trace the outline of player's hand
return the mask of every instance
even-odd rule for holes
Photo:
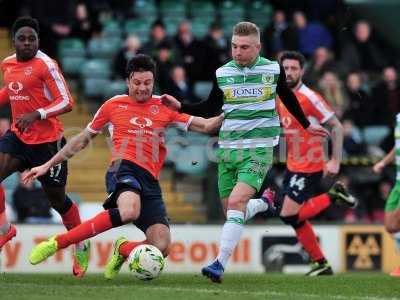
[[[318,124],[310,124],[306,129],[307,132],[314,136],[328,137],[329,135],[329,131],[320,125]]]
[[[19,119],[18,117],[15,125],[16,127],[19,131],[21,133],[25,132],[32,124],[35,121],[40,119],[41,117],[40,113],[37,111],[35,111],[30,113],[22,115]]]
[[[211,134],[217,132],[220,128],[223,122],[224,118],[224,114],[222,112],[219,116],[207,119],[207,122],[205,130],[206,132]]]
[[[172,96],[167,94],[162,94],[160,98],[163,105],[167,106],[170,109],[175,111],[179,111],[181,108],[181,104],[176,98]]]
[[[385,165],[383,161],[380,161],[378,162],[374,165],[372,169],[374,170],[372,171],[378,174],[380,174],[383,170],[385,167]]]
[[[44,175],[48,172],[49,168],[46,164],[35,167],[28,171],[24,173],[22,177],[22,181],[24,184],[28,184],[37,178]]]
[[[340,168],[340,164],[337,160],[333,159],[331,159],[325,164],[324,169],[324,176],[334,177],[334,176],[338,175]]]

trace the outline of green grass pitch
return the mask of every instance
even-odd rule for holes
[[[269,274],[226,274],[222,284],[213,284],[197,274],[164,274],[158,279],[151,281],[140,281],[128,275],[121,275],[111,281],[107,281],[100,275],[88,275],[80,280],[68,275],[50,274],[46,275],[32,274],[0,274],[0,300],[10,299],[16,300],[21,299],[37,300],[56,299],[74,299],[97,300],[102,299],[111,300],[138,299],[142,300],[153,299],[183,299],[187,300],[218,299],[229,300],[242,299],[293,299],[297,300],[310,299],[368,300],[377,300],[400,299],[400,278],[392,278],[387,275],[375,273],[356,273],[322,277],[307,278],[297,275]]]

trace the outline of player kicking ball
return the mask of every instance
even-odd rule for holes
[[[34,168],[24,177],[24,181],[32,180],[44,174],[52,167],[70,158],[83,149],[97,135],[109,124],[112,129],[112,162],[106,174],[106,187],[109,195],[103,206],[106,210],[69,231],[52,237],[33,248],[29,260],[34,265],[38,264],[58,251],[70,245],[97,235],[112,228],[118,227],[132,222],[146,235],[146,240],[137,242],[128,241],[124,236],[115,241],[114,252],[106,267],[105,277],[111,279],[115,277],[132,250],[137,246],[143,244],[150,244],[156,246],[167,257],[171,238],[168,219],[158,179],[166,154],[164,135],[165,129],[170,125],[174,124],[186,130],[201,132],[212,132],[218,129],[222,122],[222,116],[206,119],[176,112],[169,109],[161,103],[160,97],[152,97],[156,67],[154,62],[148,55],[137,55],[128,62],[127,69],[127,85],[129,89],[129,95],[118,95],[105,102],[99,109],[84,131],[74,137],[50,160],[41,166]]]

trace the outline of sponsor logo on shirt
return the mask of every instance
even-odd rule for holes
[[[240,88],[235,88],[225,89],[224,92],[226,99],[232,99],[249,98],[253,98],[268,97],[272,94],[272,90],[271,87],[238,87]]]
[[[142,117],[133,117],[130,121],[130,123],[135,125],[143,129],[143,128],[147,127],[151,127],[153,122],[148,118]]]

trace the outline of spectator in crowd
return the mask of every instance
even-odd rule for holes
[[[298,40],[296,32],[294,28],[287,23],[286,16],[285,12],[281,10],[275,10],[273,17],[273,22],[264,30],[262,38],[262,43],[264,51],[266,56],[272,58],[277,56],[280,51],[287,50],[298,50]]]
[[[360,131],[355,128],[353,122],[349,119],[344,119],[342,122],[343,127],[344,131],[343,150],[343,154],[345,157],[358,156],[365,155],[367,151],[366,146],[363,142],[362,137]]]
[[[300,11],[294,12],[293,19],[294,23],[297,30],[298,40],[298,50],[304,54],[305,56],[310,57],[318,47],[322,47],[331,48],[332,44],[332,37],[328,30],[324,26],[319,23],[315,22],[308,22],[308,21],[304,13]]]
[[[347,106],[347,102],[342,83],[336,74],[330,71],[326,71],[322,76],[320,80],[318,85],[320,91],[323,96],[328,102],[334,110],[339,119],[342,117],[345,110]]]
[[[74,20],[75,1],[65,1],[43,0],[37,0],[33,1],[26,1],[25,13],[39,20],[41,33],[40,34],[40,40],[41,50],[43,51],[51,57],[57,58],[57,44],[60,39],[68,37],[71,32],[71,20]]]
[[[171,78],[170,83],[167,90],[167,93],[175,97],[180,101],[195,102],[199,102],[202,100],[195,96],[190,88],[187,81],[185,69],[181,66],[177,65],[172,68],[171,73]]]
[[[167,37],[165,26],[163,22],[159,20],[157,20],[152,24],[149,41],[145,43],[143,47],[143,53],[147,54],[155,58],[159,49],[159,46],[165,42],[166,42],[172,45],[172,41]]]
[[[369,72],[379,72],[387,63],[387,62],[382,51],[373,37],[371,33],[371,25],[366,21],[360,21],[356,23],[353,32],[353,36],[343,42],[342,57],[344,65],[350,70],[361,70]]]
[[[328,48],[324,47],[318,47],[314,52],[314,53],[309,66],[307,67],[305,72],[304,79],[305,83],[315,88],[317,85],[318,81],[324,73],[328,71],[337,72],[339,71],[337,64],[335,63],[333,54]]]
[[[49,202],[47,199],[46,195],[38,182],[34,181],[27,184],[24,184],[21,179],[18,185],[12,195],[12,199],[13,206],[17,214],[17,218],[18,222],[23,223],[51,223],[51,214]]]
[[[126,78],[126,68],[127,62],[139,52],[141,45],[139,38],[136,35],[132,34],[125,39],[124,45],[116,55],[113,62],[114,75],[117,77],[124,79]]]
[[[204,39],[205,49],[205,53],[207,53],[207,63],[205,66],[206,78],[213,78],[215,75],[215,70],[227,62],[229,58],[230,44],[224,34],[222,27],[217,23],[211,23],[208,33]]]
[[[205,50],[204,43],[196,39],[193,35],[191,28],[191,24],[187,21],[183,21],[183,22],[179,24],[175,38],[175,43],[177,47],[179,55],[182,59],[184,68],[185,68],[189,81],[189,84],[192,86],[195,81],[200,80],[210,80],[204,75],[206,75],[203,71],[204,60],[206,55]]]
[[[171,71],[173,67],[176,63],[180,63],[176,59],[175,55],[173,51],[172,46],[169,42],[165,41],[158,46],[156,55],[155,59],[157,66],[156,81],[154,81],[158,83],[157,89],[161,94],[167,93],[170,82],[170,77]]]
[[[360,72],[352,72],[347,75],[345,88],[348,100],[348,106],[345,112],[345,116],[352,120],[357,127],[362,128],[369,125],[373,124],[375,119],[375,108],[376,104],[371,99],[362,86],[362,78]]]
[[[101,27],[95,18],[92,18],[89,13],[86,4],[83,2],[76,4],[75,13],[75,18],[72,24],[70,36],[75,37],[81,39],[86,43],[95,33],[99,33],[101,31]]]
[[[400,87],[398,79],[398,75],[396,69],[392,67],[385,67],[382,73],[382,78],[380,82],[373,88],[372,92],[373,102],[379,104],[376,107],[375,114],[378,118],[377,123],[388,126],[392,126],[395,119],[396,114],[400,111]]]

